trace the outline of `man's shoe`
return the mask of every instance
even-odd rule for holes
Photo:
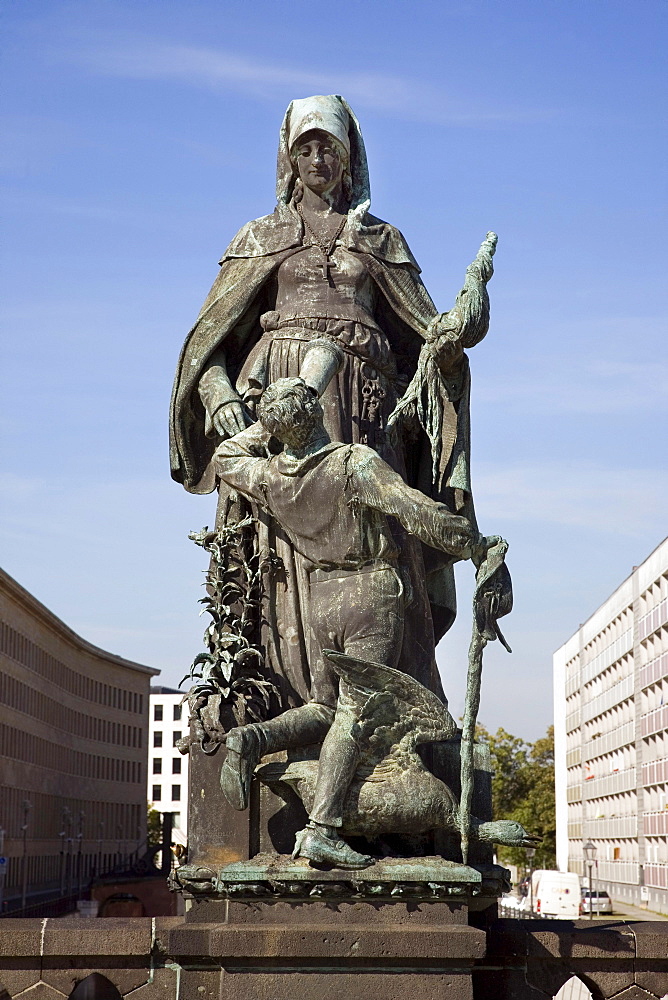
[[[293,859],[301,856],[313,862],[327,864],[344,869],[363,869],[374,863],[374,858],[354,851],[346,842],[340,839],[327,836],[323,831],[310,824],[297,834],[294,849],[292,855]]]
[[[231,729],[225,737],[227,755],[221,769],[220,782],[222,790],[229,804],[238,811],[247,809],[251,782],[254,771],[262,756],[260,738],[253,725]]]

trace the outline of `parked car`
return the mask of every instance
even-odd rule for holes
[[[581,892],[580,914],[588,914],[592,912],[595,914],[613,914],[612,902],[607,892],[600,890],[591,890],[583,888]]]

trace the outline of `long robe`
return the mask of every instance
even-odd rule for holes
[[[206,416],[198,389],[202,376],[218,351],[224,350],[227,373],[233,384],[247,383],[249,356],[263,336],[259,316],[271,312],[275,304],[275,273],[286,258],[302,250],[303,230],[300,218],[290,206],[280,203],[273,215],[250,222],[236,235],[221,261],[220,272],[181,351],[172,399],[170,437],[172,476],[192,493],[210,493],[216,486],[211,460],[217,437],[205,432]],[[339,244],[358,257],[375,283],[377,304],[374,317],[406,382],[414,375],[429,324],[438,313],[419,276],[419,269],[400,232],[367,213],[354,225],[345,226]],[[277,555],[284,565],[281,577],[266,581],[265,619],[262,639],[270,669],[281,682],[285,707],[309,698],[308,578],[296,555],[278,527],[260,511],[254,510],[263,551]],[[441,376],[428,392],[438,403],[440,423],[440,467],[435,477],[428,437],[420,426],[409,447],[399,442],[400,459],[395,464],[408,483],[457,512],[473,517],[469,479],[469,382],[466,357],[456,371]],[[451,562],[407,536],[398,540],[414,594],[414,603],[408,613],[401,667],[443,697],[434,657],[434,647],[455,618],[456,606]],[[354,417],[361,407],[358,370],[365,360],[352,358],[347,366],[352,378],[341,373],[332,391],[339,405],[338,425],[327,427],[334,440],[359,441],[359,426]],[[302,352],[292,349],[292,357],[277,351],[264,373],[265,380],[299,373]]]

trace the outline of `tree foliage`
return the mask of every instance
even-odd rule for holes
[[[162,841],[162,820],[160,812],[149,805],[147,812],[147,846],[149,849],[160,845]]]
[[[500,728],[493,735],[480,725],[477,730],[479,738],[489,745],[493,770],[492,789],[493,811],[494,818],[513,819],[521,823],[528,832],[541,836],[544,840],[536,850],[533,868],[556,868],[556,830],[554,776],[554,733],[551,725],[544,737],[530,744]],[[500,861],[522,866],[526,864],[526,854],[523,848],[500,847],[496,850]]]

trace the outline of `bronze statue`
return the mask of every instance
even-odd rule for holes
[[[408,486],[375,451],[364,445],[332,443],[323,426],[323,411],[316,391],[300,377],[279,379],[264,390],[257,407],[258,423],[220,444],[213,463],[220,479],[260,506],[278,523],[304,561],[309,587],[309,615],[313,636],[310,664],[312,691],[310,703],[288,710],[272,719],[230,730],[226,736],[227,756],[221,772],[222,789],[233,808],[246,809],[252,776],[263,755],[322,743],[308,827],[298,836],[296,852],[312,860],[350,868],[366,866],[372,860],[354,851],[338,837],[349,787],[358,770],[361,748],[358,732],[361,708],[324,653],[329,646],[361,662],[377,660],[393,669],[400,658],[407,594],[388,518],[393,516],[406,530],[432,549],[449,553],[454,559],[471,558],[479,565],[499,538],[484,538],[467,520]],[[440,739],[453,737],[457,728],[445,706],[433,693],[423,691],[439,705]]]
[[[357,119],[345,101],[338,96],[319,96],[291,102],[280,130],[277,174],[277,205],[273,214],[250,222],[235,236],[222,258],[220,272],[181,353],[171,404],[171,460],[173,477],[195,494],[216,489],[215,447],[251,422],[260,393],[278,378],[301,376],[311,341],[324,338],[339,346],[345,361],[322,395],[325,429],[333,442],[365,444],[376,451],[407,483],[475,525],[469,474],[469,366],[464,350],[477,344],[487,333],[489,312],[486,283],[492,275],[493,233],[483,246],[450,313],[439,314],[421,280],[419,268],[400,232],[369,213],[369,181],[363,140]],[[303,557],[274,520],[251,501],[248,512],[256,516],[258,544],[266,566],[264,620],[258,623],[258,646],[262,649],[267,669],[280,688],[280,708],[298,706],[310,699],[308,583]],[[444,699],[435,661],[435,646],[453,622],[456,609],[451,553],[429,549],[395,523],[391,529],[411,600],[404,613],[403,637],[397,666]],[[227,508],[228,488],[221,484],[218,526]],[[317,371],[309,383],[319,389]]]
[[[469,838],[517,844],[532,840],[518,825],[481,823],[472,816],[474,730],[484,643],[501,635],[496,620],[511,608],[512,595],[502,538],[482,536],[477,529],[469,476],[469,365],[463,349],[475,346],[487,333],[495,233],[487,234],[450,312],[438,313],[419,277],[419,268],[399,231],[371,215],[366,158],[359,123],[345,100],[332,94],[291,102],[280,132],[276,211],[241,228],[221,260],[221,271],[184,346],[171,400],[171,474],[193,493],[220,492],[215,531],[192,536],[212,552],[216,573],[209,576],[210,652],[195,659],[207,663],[190,695],[198,741],[207,754],[227,744],[220,782],[233,808],[246,809],[252,777],[264,755],[319,746],[319,759],[266,764],[257,772],[265,783],[282,782],[296,789],[309,809],[309,825],[296,836],[295,855],[340,867],[361,868],[373,861],[340,839],[340,830],[372,836],[384,831],[447,829],[461,833],[463,861],[467,860]],[[478,569],[461,760],[461,800],[421,763],[416,744],[456,737],[436,667],[434,649],[456,616],[453,563],[470,557]],[[233,701],[237,726],[221,725],[220,700]],[[249,690],[259,693],[261,704],[252,706]]]

